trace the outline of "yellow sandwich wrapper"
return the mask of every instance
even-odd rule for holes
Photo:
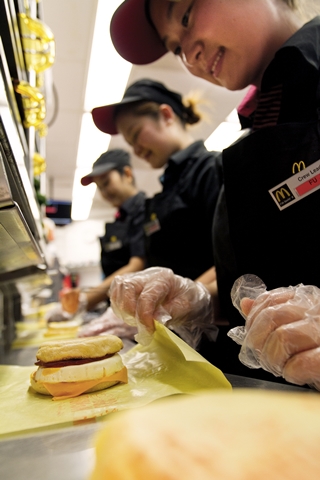
[[[147,346],[137,345],[127,352],[121,355],[128,372],[128,384],[118,384],[108,389],[88,394],[83,394],[77,397],[53,402],[51,397],[35,393],[30,386],[30,374],[35,370],[35,366],[27,367],[0,365],[0,407],[1,411],[0,434],[0,439],[52,429],[70,426],[88,421],[97,421],[104,420],[107,414],[126,409],[143,406],[162,397],[179,394],[196,394],[201,391],[206,391],[218,389],[232,389],[231,385],[222,372],[211,364],[165,326],[156,322],[156,329],[151,343]]]

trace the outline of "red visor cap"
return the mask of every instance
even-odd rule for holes
[[[125,0],[118,8],[113,15],[110,26],[110,35],[115,48],[122,57],[129,62],[136,65],[143,65],[151,63],[163,56],[167,51],[156,31],[147,18],[146,13],[146,0]]]

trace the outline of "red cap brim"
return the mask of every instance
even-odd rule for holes
[[[82,177],[80,181],[83,186],[86,186],[92,183],[93,181],[93,179],[91,177],[87,176],[83,177]]]
[[[146,0],[125,0],[118,8],[113,15],[110,26],[110,34],[115,48],[123,58],[133,64],[142,65],[152,63],[164,55],[167,51],[156,31],[147,19],[145,11],[145,4]]]
[[[108,134],[113,135],[118,133],[114,123],[114,111],[117,104],[113,104],[94,108],[91,113],[92,113],[92,117],[95,124],[97,128],[103,132]]]

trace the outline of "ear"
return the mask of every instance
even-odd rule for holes
[[[131,167],[129,166],[124,166],[123,169],[123,174],[129,181],[130,179],[130,183],[133,183],[133,172]]]
[[[169,124],[172,123],[175,119],[175,114],[171,106],[170,106],[166,104],[161,104],[159,108],[159,110],[160,114],[165,121],[165,122]]]

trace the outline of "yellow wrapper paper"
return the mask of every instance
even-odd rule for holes
[[[12,436],[68,426],[90,420],[94,421],[103,420],[104,416],[112,412],[145,405],[162,397],[178,394],[196,394],[201,391],[219,389],[231,389],[232,387],[221,371],[207,361],[171,331],[164,326],[156,322],[156,329],[151,344],[147,346],[137,345],[121,356],[128,370],[128,384],[120,384],[105,390],[88,394],[84,394],[78,397],[54,402],[51,397],[38,394],[31,389],[29,377],[36,367],[0,366],[0,407],[1,411],[0,432],[0,440]]]

